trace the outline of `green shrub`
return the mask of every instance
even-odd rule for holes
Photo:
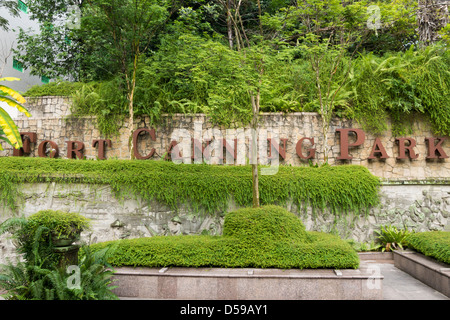
[[[12,233],[18,245],[18,253],[23,254],[26,261],[34,261],[40,257],[44,257],[42,267],[50,267],[54,264],[58,263],[59,256],[53,253],[53,240],[57,238],[70,238],[75,237],[83,231],[90,228],[90,220],[77,213],[69,213],[61,211],[43,210],[31,215],[27,218],[11,218],[0,224],[0,235],[7,232]]]
[[[13,208],[16,201],[20,197],[17,186],[21,183],[36,183],[41,182],[102,184],[109,185],[119,199],[126,196],[140,197],[145,201],[155,201],[168,206],[175,211],[183,205],[190,206],[193,212],[204,212],[208,213],[225,212],[231,199],[240,207],[250,206],[252,202],[252,176],[250,166],[229,166],[194,164],[176,164],[165,161],[122,160],[88,161],[62,159],[5,157],[0,159],[0,202]],[[306,167],[279,166],[277,175],[260,175],[259,189],[261,205],[273,204],[277,205],[284,204],[289,200],[305,210],[310,206],[314,212],[328,209],[336,215],[350,212],[366,214],[370,208],[379,203],[378,192],[380,183],[379,179],[371,174],[366,167],[351,165],[340,166]]]
[[[408,243],[409,247],[427,256],[437,259],[437,260],[445,263],[450,264],[450,232],[442,231],[429,231],[427,232],[419,232],[411,235],[408,239]]]
[[[315,232],[306,232],[301,220],[286,210],[275,206],[266,206],[255,209],[243,209],[228,213],[225,217],[223,236],[190,235],[186,236],[161,236],[105,242],[91,245],[92,250],[100,250],[112,245],[117,245],[115,252],[108,261],[115,266],[168,267],[224,267],[233,268],[245,267],[268,268],[357,268],[359,264],[359,257],[348,243],[333,235]]]
[[[0,235],[7,232],[12,233],[17,242],[17,252],[23,256],[13,263],[9,260],[7,264],[0,265],[0,290],[7,290],[3,296],[10,300],[95,300],[118,299],[112,291],[112,276],[113,272],[110,265],[106,261],[114,247],[110,247],[94,252],[85,246],[82,248],[78,265],[79,275],[79,283],[69,287],[71,280],[71,274],[66,271],[65,264],[61,264],[61,256],[55,253],[51,235],[55,236],[74,233],[89,227],[89,221],[78,214],[47,210],[36,213],[28,218],[11,218],[0,224]]]
[[[65,236],[70,237],[78,235],[84,230],[89,229],[91,221],[78,213],[59,211],[61,210],[43,210],[29,216],[27,226],[24,231],[30,234],[34,234],[35,230],[40,226],[45,226],[48,230],[47,235],[51,234],[56,237]]]
[[[404,135],[409,133],[412,128],[412,124],[421,113],[429,121],[435,134],[449,135],[450,131],[450,108],[448,102],[450,94],[450,75],[447,71],[450,65],[450,51],[439,43],[419,50],[413,46],[407,51],[388,53],[380,57],[370,53],[361,55],[354,63],[354,75],[349,83],[349,88],[353,93],[350,100],[350,108],[346,109],[347,116],[356,120],[367,130],[376,134],[381,134],[388,129],[387,120],[391,118],[393,134]]]
[[[224,230],[223,235],[229,237],[243,238],[248,237],[257,238],[263,238],[266,240],[276,240],[294,239],[298,241],[307,241],[307,236],[305,228],[303,224],[299,218],[293,214],[278,206],[271,205],[258,208],[244,208],[227,214],[224,224]]]
[[[70,96],[78,90],[85,84],[78,82],[58,81],[60,82],[52,82],[47,84],[37,85],[33,86],[24,93],[24,96],[29,97],[53,96]]]
[[[78,265],[80,274],[79,277],[80,282],[77,284],[72,283],[71,275],[65,268],[52,265],[44,264],[48,257],[36,255],[33,260],[19,260],[14,263],[9,263],[4,265],[0,265],[0,289],[7,291],[2,295],[8,300],[118,300],[117,296],[112,291],[115,287],[111,286],[113,271],[106,261],[110,252],[114,248],[108,248],[94,252],[87,247],[83,247],[83,254]]]

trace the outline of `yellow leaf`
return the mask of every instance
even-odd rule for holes
[[[6,77],[4,78],[0,78],[0,81],[20,81],[20,80],[19,78],[11,77]]]
[[[11,99],[7,97],[1,96],[0,97],[0,101],[3,102],[4,102],[13,107],[17,108],[20,112],[24,113],[27,117],[31,117],[31,115],[26,108],[14,100]]]
[[[10,95],[13,99],[17,100],[18,103],[22,104],[26,102],[25,98],[16,91],[6,86],[2,85],[0,85],[0,91],[2,91]]]
[[[4,134],[13,147],[17,149],[21,147],[22,147],[22,142],[20,134],[17,127],[14,122],[9,115],[4,109],[0,108],[0,126],[2,129]]]

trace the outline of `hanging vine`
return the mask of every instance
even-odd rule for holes
[[[89,161],[77,160],[36,158],[0,158],[0,192],[2,204],[14,210],[18,209],[17,204],[20,198],[19,185],[25,183],[76,183],[109,185],[117,198],[133,197],[148,201],[154,201],[168,206],[175,211],[182,206],[188,206],[195,212],[203,212],[211,214],[220,211],[226,211],[231,200],[240,206],[252,206],[252,174],[247,166],[224,166],[200,164],[177,164],[162,161],[122,160]],[[378,203],[378,188],[381,181],[362,166],[347,165],[343,166],[304,167],[280,166],[277,174],[260,176],[260,199],[262,205],[269,204],[285,205],[288,199],[301,208],[311,207],[315,210],[328,210],[337,215],[353,212],[364,214],[373,206]]]

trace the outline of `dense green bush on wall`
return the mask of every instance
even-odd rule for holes
[[[442,231],[430,231],[426,232],[420,232],[409,235],[408,242],[409,247],[427,256],[429,256],[445,263],[450,264],[450,232]]]
[[[84,83],[63,81],[58,82],[53,82],[46,84],[39,85],[35,85],[28,89],[24,94],[28,97],[54,96],[70,96],[78,90],[80,90]]]
[[[171,162],[159,161],[125,160],[107,160],[103,161],[13,157],[0,158],[0,192],[2,204],[17,210],[17,201],[20,197],[18,187],[19,183],[40,183],[45,182],[103,184],[109,184],[119,199],[128,196],[150,201],[156,201],[177,211],[182,205],[189,205],[194,212],[214,213],[218,211],[225,212],[231,199],[239,206],[249,206],[252,202],[252,176],[250,166],[228,166],[197,164],[175,164]],[[290,200],[304,209],[311,206],[315,211],[328,209],[336,215],[352,212],[363,214],[379,202],[378,193],[380,181],[364,167],[352,165],[341,166],[305,167],[280,166],[277,175],[260,175],[260,204],[277,204],[284,205]]]
[[[166,236],[109,241],[91,245],[90,247],[94,252],[114,245],[114,252],[108,261],[114,266],[168,267],[219,267],[294,268],[337,268],[341,269],[358,268],[359,264],[359,257],[349,244],[334,235],[316,232],[307,232],[300,219],[295,215],[280,207],[270,205],[257,208],[246,208],[225,214],[224,231],[223,236],[192,235]]]

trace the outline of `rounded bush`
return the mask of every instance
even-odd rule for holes
[[[158,236],[143,238],[117,240],[99,243],[90,246],[94,251],[103,249],[109,246],[116,246],[108,261],[111,265],[118,266],[163,267],[200,267],[243,268],[247,267],[266,268],[335,268],[340,269],[355,268],[359,267],[359,257],[349,244],[338,237],[330,234],[307,232],[302,222],[297,216],[283,208],[269,205],[258,208],[244,208],[229,213],[225,216],[223,236],[192,235]]]
[[[296,215],[281,207],[272,205],[268,205],[257,208],[243,208],[229,213],[225,216],[223,236],[241,238],[261,238],[265,240],[282,240],[287,239],[291,240],[309,242],[306,230],[301,220]]]
[[[50,231],[53,235],[57,237],[64,236],[73,236],[78,234],[90,227],[90,223],[88,219],[77,213],[67,212],[62,211],[58,210],[42,210],[28,217],[28,222],[27,227],[30,234],[34,234],[36,229],[41,226],[47,228],[49,233]]]

